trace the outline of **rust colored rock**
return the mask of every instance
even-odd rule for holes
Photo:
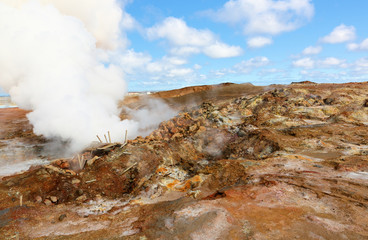
[[[42,201],[42,197],[40,196],[36,196],[35,199],[36,204],[37,203],[41,203]]]
[[[176,133],[171,137],[174,139],[182,138],[183,136],[184,135],[180,133]]]
[[[60,168],[65,169],[69,169],[70,167],[70,166],[69,162],[64,161],[64,163],[63,161],[60,165]]]
[[[51,196],[50,199],[52,203],[57,203],[58,199],[56,196]]]
[[[87,200],[87,196],[86,195],[82,195],[76,198],[77,203],[78,202],[83,202]]]
[[[79,184],[81,181],[78,179],[73,179],[72,182],[72,184]]]
[[[52,201],[49,199],[45,199],[44,202],[45,205],[48,206],[52,205]]]

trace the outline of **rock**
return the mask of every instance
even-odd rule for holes
[[[184,136],[180,133],[176,133],[171,137],[174,139],[182,138]]]
[[[70,167],[70,166],[69,162],[64,162],[60,164],[60,168],[65,169],[71,168]]]
[[[243,109],[240,111],[241,115],[245,117],[249,117],[253,115],[252,111],[250,109],[244,108],[246,109]]]
[[[83,202],[87,200],[87,196],[86,195],[82,195],[77,198],[76,199],[77,202]]]
[[[189,127],[189,131],[192,132],[196,131],[198,129],[198,125],[196,124],[193,125]]]
[[[72,184],[79,184],[81,181],[78,179],[73,179],[72,182]]]
[[[325,115],[330,116],[334,115],[339,113],[339,109],[335,107],[331,106],[325,106],[322,110]]]
[[[246,136],[246,132],[242,130],[240,130],[237,132],[237,136],[240,137],[245,137]]]
[[[50,199],[45,199],[44,202],[45,205],[48,206],[52,205],[52,203]]]
[[[332,105],[334,101],[334,99],[330,98],[327,98],[323,99],[323,102],[327,105]]]
[[[35,199],[36,204],[37,203],[41,203],[42,201],[42,197],[40,196],[36,196]]]
[[[368,107],[368,99],[366,99],[363,105],[363,107]]]
[[[66,219],[66,214],[61,214],[63,215],[60,215],[58,219],[59,221],[63,221],[64,219],[65,217]]]
[[[79,196],[83,195],[84,191],[82,189],[78,189],[76,192],[78,196]]]
[[[5,184],[7,187],[11,187],[15,185],[16,184],[12,181],[9,181]]]
[[[202,126],[200,126],[198,130],[198,132],[202,132],[206,131],[206,127]]]
[[[57,203],[58,199],[56,196],[51,196],[50,199],[52,202],[53,203]]]

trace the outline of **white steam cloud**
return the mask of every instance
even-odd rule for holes
[[[27,116],[34,127],[34,132],[51,139],[57,139],[70,142],[71,151],[77,151],[88,145],[91,141],[96,140],[96,134],[101,136],[110,131],[113,142],[123,140],[125,130],[128,130],[129,137],[137,136],[140,122],[132,120],[120,121],[117,103],[126,93],[126,88],[121,69],[114,65],[105,63],[107,52],[119,47],[119,28],[122,15],[122,11],[114,0],[41,0],[37,1],[13,0],[0,0],[0,86],[10,93],[12,100],[22,108],[32,110]]]

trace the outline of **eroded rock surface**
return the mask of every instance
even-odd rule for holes
[[[179,115],[163,123],[147,137],[131,140],[126,143],[106,144],[90,148],[72,159],[59,159],[48,165],[36,167],[24,173],[3,178],[0,184],[0,235],[7,239],[15,238],[26,239],[368,239],[368,83],[334,84],[316,84],[307,82],[288,86],[275,86],[234,96],[225,94],[218,97],[207,98],[198,105],[181,111]]]

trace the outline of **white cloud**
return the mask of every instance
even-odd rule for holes
[[[327,43],[331,43],[331,44],[348,42],[354,40],[356,36],[355,31],[355,27],[353,26],[347,26],[343,24],[340,25],[334,28],[334,30],[329,34],[321,39],[322,42]]]
[[[333,57],[328,57],[324,59],[319,60],[315,60],[309,57],[305,57],[297,60],[292,63],[294,67],[298,67],[307,69],[320,68],[329,68],[334,67],[345,68],[349,66],[345,63],[347,61],[344,59],[340,59]]]
[[[192,68],[183,66],[188,63],[186,59],[175,56],[164,56],[160,59],[154,61],[149,53],[136,52],[132,49],[119,54],[114,56],[114,60],[115,64],[119,64],[128,78],[140,81],[145,80],[154,80],[157,82],[163,81],[167,81],[170,79],[178,80],[183,79],[191,79],[195,74],[195,70],[201,69],[201,65],[194,65]]]
[[[345,65],[343,65],[345,61],[345,60],[338,59],[333,57],[329,57],[319,62],[319,65],[328,66],[339,66],[341,67]]]
[[[320,46],[310,46],[306,48],[305,48],[302,53],[304,54],[302,55],[314,55],[318,54],[322,51],[322,47]]]
[[[242,25],[245,34],[270,34],[274,35],[280,33],[294,30],[298,28],[313,17],[314,13],[314,7],[310,0],[281,0],[277,1],[271,0],[231,0],[226,2],[222,8],[217,11],[208,11],[207,13],[216,21],[218,21],[233,24],[238,24]]]
[[[125,73],[129,74],[133,74],[136,70],[141,68],[143,67],[150,62],[151,62],[152,58],[149,54],[142,53],[138,52],[136,52],[133,50],[129,50],[124,53],[120,55],[119,54],[119,59],[117,60],[120,65]]]
[[[224,58],[235,57],[241,55],[243,51],[241,47],[235,46],[230,46],[226,44],[219,42],[215,42],[207,47],[203,48],[203,53],[212,58]]]
[[[201,69],[202,67],[202,66],[198,64],[194,64],[193,68],[197,70]]]
[[[196,47],[204,46],[210,42],[212,42],[214,38],[214,34],[210,31],[205,29],[206,30],[198,30],[194,28],[188,27],[186,23],[181,19],[176,18],[172,17],[167,17],[163,22],[152,27],[147,30],[147,35],[150,40],[153,40],[161,38],[166,38],[172,45],[177,46],[198,46]]]
[[[238,46],[230,46],[218,40],[214,33],[206,29],[200,30],[187,26],[186,22],[181,19],[172,17],[168,17],[161,23],[150,28],[146,31],[148,39],[153,40],[162,38],[167,39],[171,47],[170,53],[182,56],[186,56],[201,52],[212,58],[225,58],[238,56],[242,54],[242,49]]]
[[[193,54],[199,54],[201,52],[200,48],[196,47],[186,46],[182,47],[174,47],[170,49],[170,53],[173,55],[183,56],[183,57],[192,55]]]
[[[250,38],[247,42],[247,45],[251,48],[258,48],[263,47],[267,45],[269,45],[273,43],[273,40],[271,38],[263,37],[252,37],[254,38]]]
[[[368,58],[359,58],[361,59],[356,60],[354,64],[352,65],[354,65],[353,70],[356,74],[368,74]]]
[[[193,73],[193,69],[187,68],[176,68],[169,70],[168,73],[164,74],[168,77],[174,78],[177,77],[182,77],[190,74]]]
[[[270,60],[266,57],[254,57],[256,58],[252,58],[246,61],[243,61],[235,65],[234,65],[233,69],[234,67],[235,72],[248,73],[252,71],[256,68],[257,68],[268,65],[270,62]]]
[[[163,61],[169,64],[176,65],[183,65],[187,63],[187,60],[182,58],[176,57],[172,57],[164,56],[163,59]]]
[[[327,58],[318,60],[310,60],[314,62],[314,68],[309,67],[304,69],[300,71],[300,75],[311,80],[321,82],[331,82],[363,81],[367,81],[368,77],[368,58],[364,57],[348,63],[346,59],[340,59],[332,57]]]
[[[310,69],[310,68],[314,68],[315,64],[315,61],[312,59],[308,57],[309,58],[304,58],[294,61],[293,60],[293,65],[296,67],[300,67]]]
[[[348,44],[347,47],[350,51],[368,50],[368,38],[364,40],[359,44],[355,43]]]

